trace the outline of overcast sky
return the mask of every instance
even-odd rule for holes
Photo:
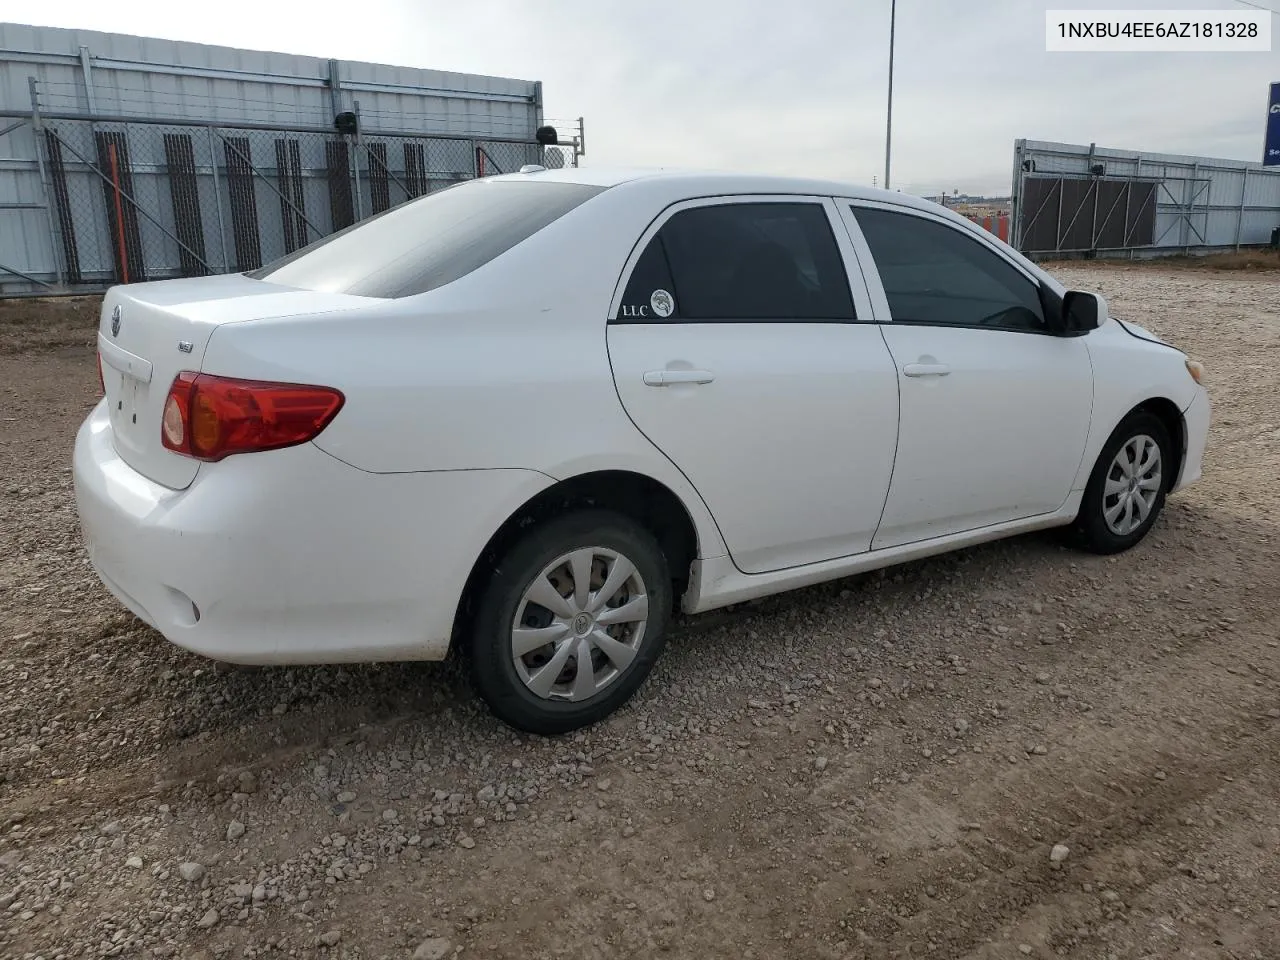
[[[883,177],[889,0],[359,0],[328,7],[283,0],[222,0],[192,4],[161,0],[58,0],[11,10],[2,19],[301,54],[542,80],[547,115],[586,118],[588,164],[664,164],[831,176],[864,182]],[[898,0],[892,185],[910,192],[1009,192],[1014,139],[1025,138],[1260,161],[1268,82],[1280,80],[1280,17],[1272,16],[1273,52],[1232,54],[1090,54],[1045,52],[1045,9],[1250,9],[1228,0],[1083,2],[1064,0]],[[1280,0],[1256,0],[1279,11]]]

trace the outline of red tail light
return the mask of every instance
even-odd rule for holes
[[[235,379],[184,371],[175,378],[165,402],[161,430],[164,447],[201,460],[216,461],[233,454],[282,448],[309,441],[319,434],[337,414],[345,401],[342,392],[326,387]]]

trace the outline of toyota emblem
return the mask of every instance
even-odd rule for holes
[[[111,333],[113,337],[118,336],[121,324],[122,308],[118,303],[114,308],[112,312]]]

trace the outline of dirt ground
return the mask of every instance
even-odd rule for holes
[[[176,649],[127,614],[98,585],[79,546],[68,464],[74,430],[98,395],[90,324],[94,306],[3,305],[0,331],[0,957],[367,958],[882,958],[1277,959],[1280,950],[1280,273],[1074,263],[1056,271],[1069,284],[1102,289],[1116,313],[1148,326],[1204,361],[1216,412],[1203,482],[1173,498],[1149,539],[1128,554],[1108,559],[1064,551],[1050,535],[1031,535],[682,622],[657,670],[632,704],[594,730],[550,741],[518,736],[482,712],[457,668],[443,665],[227,670]]]

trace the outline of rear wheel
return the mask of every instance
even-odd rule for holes
[[[1071,530],[1077,546],[1095,553],[1110,554],[1129,549],[1144,538],[1161,512],[1174,465],[1171,459],[1172,445],[1168,431],[1160,419],[1144,410],[1128,415],[1116,429],[1101,452],[1085,491],[1078,516]]]
[[[533,530],[502,557],[480,595],[471,635],[471,673],[480,694],[497,717],[518,729],[541,734],[562,733],[599,721],[629,699],[642,683],[662,650],[671,608],[671,583],[666,561],[656,540],[647,530],[623,515],[603,510],[583,510],[551,520]]]

